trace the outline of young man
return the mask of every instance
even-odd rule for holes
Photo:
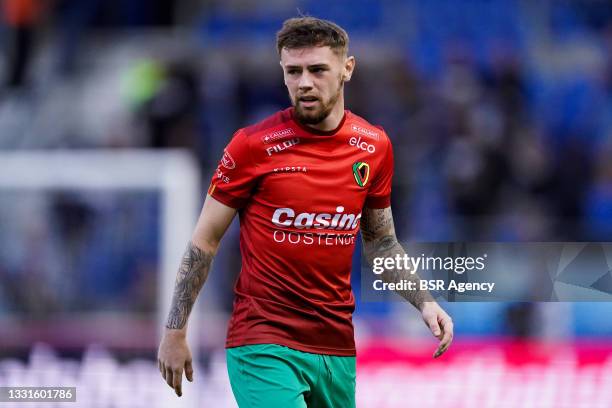
[[[159,368],[165,380],[180,397],[182,371],[191,382],[193,375],[190,352],[185,339],[188,315],[206,278],[221,239],[237,211],[240,218],[240,240],[242,268],[235,287],[235,299],[226,342],[228,370],[233,391],[240,407],[284,408],[299,407],[355,407],[355,349],[352,321],[354,300],[350,284],[351,262],[355,238],[361,226],[365,256],[369,259],[404,253],[395,236],[390,201],[393,160],[391,144],[385,132],[344,108],[343,86],[353,75],[356,60],[348,54],[348,36],[343,29],[331,22],[310,17],[287,19],[277,36],[277,46],[287,88],[293,106],[236,132],[226,149],[214,176],[198,222],[178,273],[171,311],[159,351]],[[452,342],[453,322],[426,291],[408,291],[399,293],[421,311],[424,320],[440,343],[433,357],[443,354]],[[392,281],[419,277],[392,270],[384,273],[382,278]]]

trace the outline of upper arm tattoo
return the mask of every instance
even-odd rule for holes
[[[364,245],[364,251],[366,258],[370,261],[377,256],[385,256],[386,253],[393,250],[398,244],[395,234],[391,209],[392,208],[388,207],[383,209],[372,209],[366,208],[363,212],[361,224],[361,232]]]
[[[383,209],[372,209],[368,208],[364,209],[361,221],[361,231],[363,239],[367,241],[382,237],[384,235],[394,235],[394,228],[391,208],[388,207]]]
[[[170,329],[181,329],[185,326],[194,303],[200,290],[208,276],[213,258],[213,253],[205,251],[196,246],[190,242],[182,259],[181,265],[177,274],[171,307],[167,322],[166,327]]]

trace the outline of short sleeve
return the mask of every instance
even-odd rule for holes
[[[393,151],[391,143],[388,138],[384,157],[379,165],[371,185],[368,191],[365,203],[365,206],[369,208],[388,208],[391,204],[391,190],[393,171],[394,166]]]
[[[238,130],[233,136],[230,142],[226,147],[215,171],[212,177],[211,183],[208,192],[213,198],[230,207],[238,209],[244,206],[249,198],[256,182],[256,168],[251,156],[251,153],[247,136],[242,130]]]

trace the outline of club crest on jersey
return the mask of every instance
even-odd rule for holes
[[[368,181],[369,177],[370,168],[368,164],[364,162],[355,162],[352,167],[354,177],[357,184],[361,187],[365,187]]]

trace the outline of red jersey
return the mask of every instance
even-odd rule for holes
[[[352,315],[355,303],[350,283],[352,256],[363,207],[385,208],[390,205],[391,180],[393,171],[393,157],[391,144],[383,129],[375,126],[347,110],[338,128],[328,132],[317,131],[300,124],[293,119],[293,107],[275,114],[256,124],[237,131],[228,145],[212,179],[209,194],[225,205],[239,209],[242,267],[235,286],[235,299],[226,342],[227,348],[250,344],[273,343],[308,352],[344,356],[355,356],[355,348]]]

